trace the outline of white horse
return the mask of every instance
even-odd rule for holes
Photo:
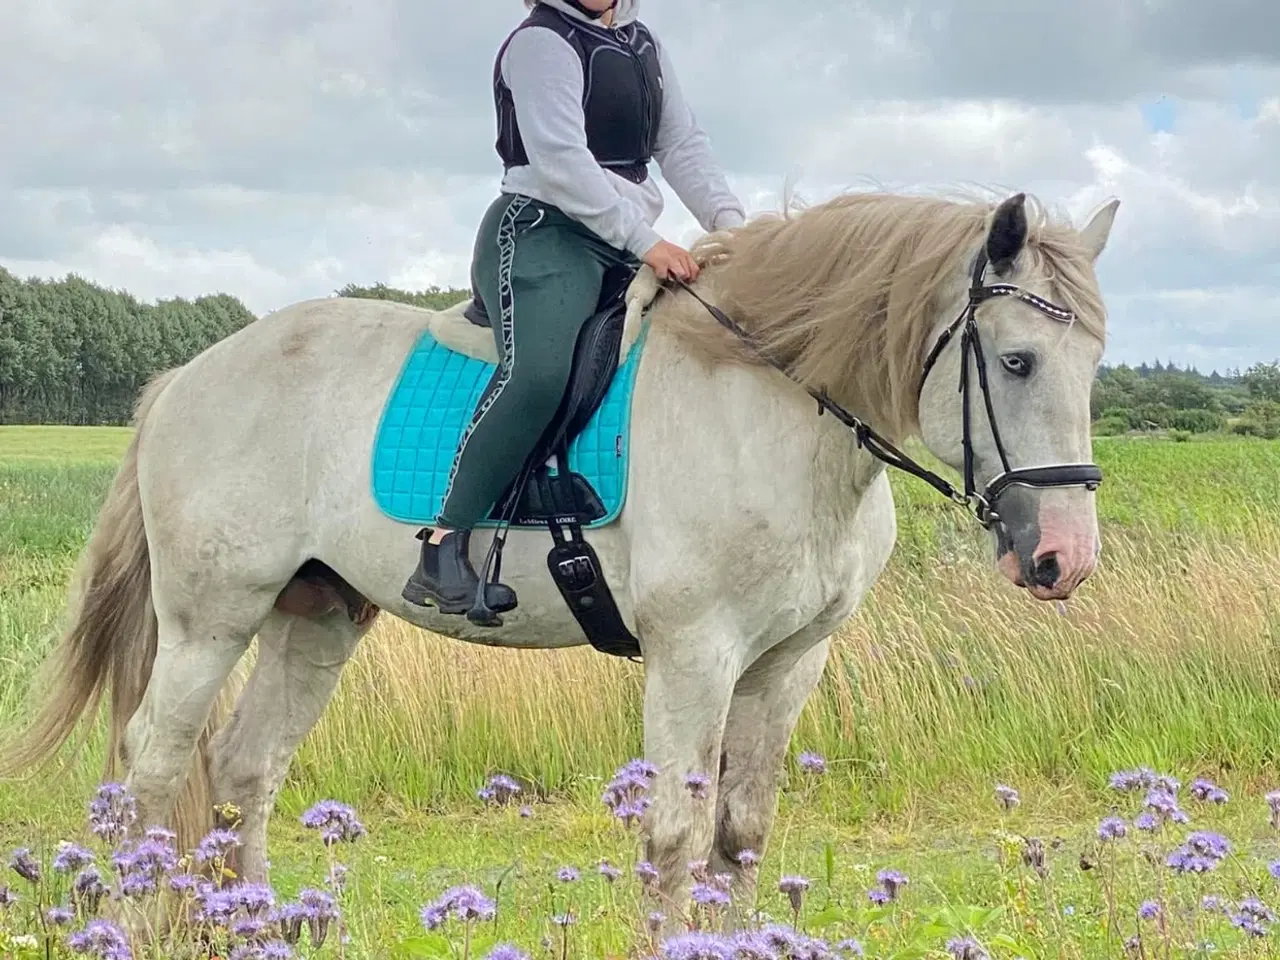
[[[798,716],[825,667],[830,636],[853,613],[884,568],[895,542],[895,514],[885,464],[857,440],[920,438],[941,461],[970,475],[969,503],[989,523],[999,572],[1043,601],[1068,597],[1094,569],[1100,545],[1089,470],[1090,453],[1090,389],[1103,349],[1105,311],[1093,271],[1119,204],[1111,201],[1080,230],[1049,218],[1020,194],[1000,204],[856,193],[706,238],[695,249],[705,268],[694,290],[748,332],[770,366],[688,292],[635,284],[650,324],[636,378],[627,502],[617,522],[589,532],[626,623],[643,645],[645,757],[660,769],[645,826],[648,857],[660,872],[662,893],[683,903],[689,862],[702,858],[736,878],[739,899],[754,892],[737,854],[766,849],[785,751]],[[389,520],[371,497],[371,446],[382,408],[406,354],[424,329],[448,327],[446,314],[375,300],[330,298],[301,303],[268,315],[151,382],[137,404],[136,430],[85,553],[83,603],[51,661],[50,700],[5,763],[10,772],[50,756],[109,687],[112,710],[110,756],[123,762],[144,823],[169,823],[188,842],[211,824],[215,805],[233,801],[242,813],[239,875],[265,880],[267,822],[292,757],[330,699],[344,664],[380,610],[441,635],[498,647],[563,648],[586,641],[546,572],[546,530],[512,530],[503,569],[520,602],[497,629],[407,604],[399,593],[418,556],[415,528]],[[256,635],[258,660],[229,718],[215,708],[225,682]],[[695,801],[683,780],[696,771],[711,777],[710,798]],[[849,431],[843,410],[879,432]],[[829,397],[836,416],[820,416],[814,395]],[[477,564],[493,531],[472,538]]]

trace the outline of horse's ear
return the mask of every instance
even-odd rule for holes
[[[988,260],[998,275],[1005,276],[1011,271],[1016,258],[1026,243],[1028,232],[1028,223],[1025,208],[1026,194],[1020,192],[1002,202],[994,212],[986,243],[986,249]]]
[[[1105,248],[1120,203],[1120,199],[1112,199],[1097,212],[1080,232],[1080,240],[1091,257],[1095,261]]]

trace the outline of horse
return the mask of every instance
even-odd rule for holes
[[[1101,551],[1094,497],[1101,474],[1091,465],[1090,392],[1105,342],[1105,307],[1094,272],[1120,201],[1106,203],[1079,229],[1023,193],[996,200],[851,192],[701,237],[692,248],[703,269],[694,284],[664,284],[638,273],[627,296],[641,307],[645,332],[635,376],[626,501],[617,519],[587,533],[643,654],[643,758],[656,768],[642,838],[663,897],[684,903],[694,860],[732,877],[736,902],[752,899],[755,883],[739,854],[766,852],[790,735],[825,666],[833,633],[852,616],[884,570],[897,536],[889,467],[914,471],[975,516],[989,538],[996,572],[1040,602],[1068,599],[1094,571]],[[406,603],[400,592],[420,548],[412,528],[380,511],[370,495],[370,444],[401,361],[424,330],[447,327],[445,313],[379,300],[330,297],[296,303],[264,316],[147,384],[135,406],[134,432],[82,557],[77,611],[46,666],[48,699],[3,764],[7,774],[46,760],[110,691],[108,760],[122,765],[142,823],[171,825],[184,838],[199,837],[227,802],[239,811],[238,877],[267,879],[267,824],[294,753],[320,716],[358,642],[382,613],[451,639],[509,649],[582,646],[585,635],[547,575],[545,531],[508,529],[504,573],[519,602],[496,626]],[[957,489],[900,451],[912,437],[966,481]],[[257,661],[229,714],[219,694],[256,637]],[[690,774],[710,779],[702,799],[685,788]],[[484,528],[472,540],[477,557],[498,533]]]

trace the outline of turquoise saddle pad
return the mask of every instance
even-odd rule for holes
[[[373,449],[372,472],[373,495],[381,511],[397,521],[425,526],[434,523],[440,510],[457,447],[496,366],[453,351],[424,331],[408,356],[383,410]],[[569,468],[591,483],[607,511],[603,517],[583,526],[596,527],[611,523],[620,513],[626,493],[630,409],[635,377],[644,340],[644,330],[615,375],[601,406],[569,448]]]

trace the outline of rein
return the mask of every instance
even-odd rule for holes
[[[1002,494],[1013,485],[1040,488],[1081,486],[1095,491],[1102,480],[1102,470],[1094,464],[1064,464],[1013,470],[996,424],[976,315],[977,306],[995,297],[1013,297],[1054,320],[1067,323],[1075,319],[1074,312],[1009,283],[983,284],[988,258],[983,248],[974,262],[968,300],[960,315],[942,332],[924,362],[921,389],[947,344],[961,331],[961,374],[959,388],[963,401],[964,490],[959,489],[897,448],[876,430],[831,399],[824,390],[815,390],[797,382],[779,362],[768,356],[747,330],[692,289],[683,279],[672,280],[699,302],[719,323],[744,342],[763,361],[805,389],[818,403],[818,415],[829,413],[852,431],[857,445],[888,465],[924,481],[945,497],[966,508],[985,529],[1002,520],[994,506]],[[976,360],[979,388],[1003,469],[979,493],[975,477],[975,457],[972,437],[970,355]]]

